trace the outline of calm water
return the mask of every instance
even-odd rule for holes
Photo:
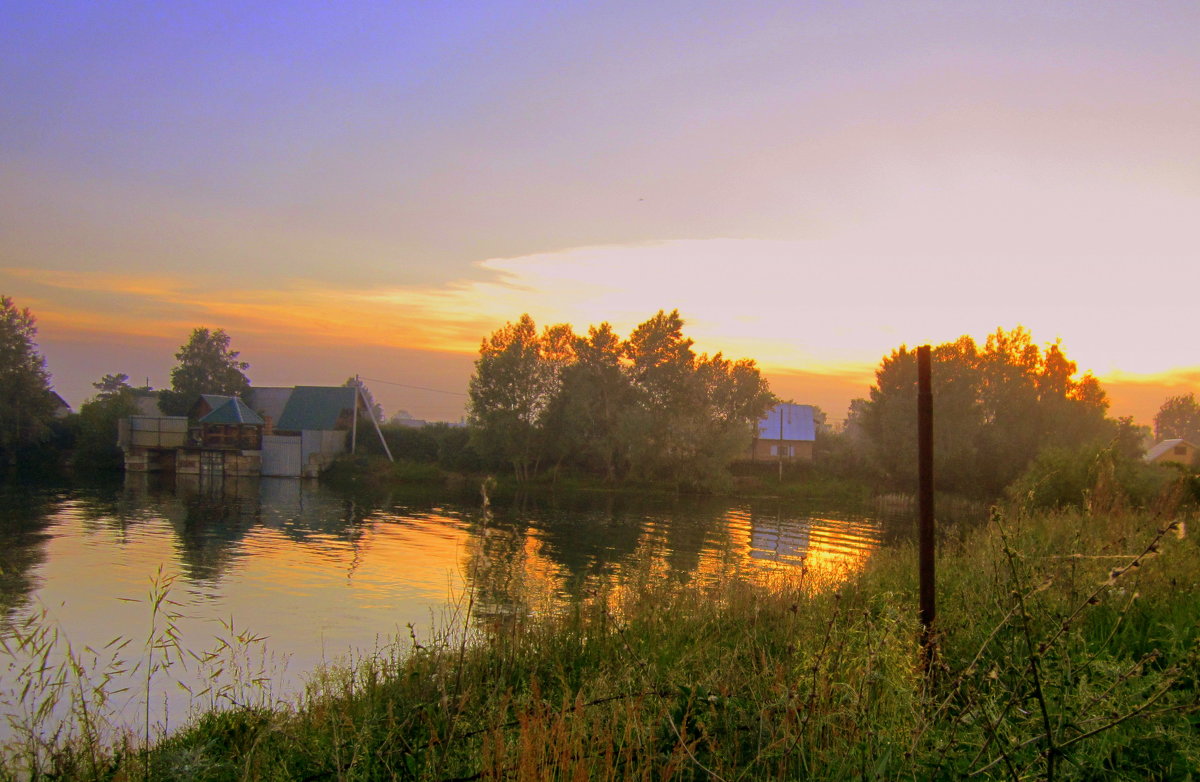
[[[193,479],[130,475],[123,483],[53,490],[9,487],[0,490],[0,606],[7,629],[40,612],[60,634],[59,648],[98,651],[116,637],[134,639],[122,654],[137,658],[148,636],[167,622],[153,621],[149,598],[154,578],[169,582],[168,605],[182,650],[203,651],[230,637],[229,624],[267,639],[249,648],[241,668],[268,671],[274,695],[287,698],[322,663],[373,652],[394,637],[428,639],[434,628],[453,622],[453,607],[469,588],[476,594],[478,620],[505,613],[552,611],[586,590],[618,585],[645,572],[701,584],[733,574],[753,581],[788,568],[855,569],[888,537],[907,526],[903,521],[886,524],[858,513],[800,511],[777,503],[593,494],[497,501],[487,523],[474,493],[348,497],[300,480],[264,479],[205,484]],[[168,728],[180,724],[193,699],[174,682],[199,690],[216,668],[186,659],[155,675],[150,687],[154,724]],[[144,669],[129,678],[130,691],[110,703],[118,722],[137,724],[145,704]],[[0,665],[11,712],[17,668]],[[90,664],[97,676],[109,651]]]

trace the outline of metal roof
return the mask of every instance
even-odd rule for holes
[[[332,387],[296,386],[292,392],[275,426],[276,431],[334,430],[342,414],[353,410],[356,399],[356,389],[349,387]]]
[[[250,408],[238,397],[229,397],[225,403],[216,408],[200,419],[201,424],[244,424],[261,425],[265,422],[255,411]]]
[[[1184,444],[1195,447],[1191,442],[1181,438],[1175,438],[1162,441],[1149,449],[1143,458],[1147,462],[1151,462],[1180,444]]]
[[[789,403],[781,403],[769,411],[758,421],[758,438],[767,440],[815,441],[815,428],[813,408],[811,405],[801,405]]]
[[[160,397],[158,392],[144,392],[135,390],[134,395],[134,401],[137,408],[137,415],[148,416],[161,416],[163,415],[159,408],[159,401]]]
[[[203,400],[214,410],[227,402],[234,397],[229,395],[209,394],[200,394],[199,398]]]
[[[293,391],[292,387],[253,387],[247,396],[247,403],[261,415],[277,422],[280,418]]]

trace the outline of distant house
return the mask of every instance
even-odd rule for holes
[[[1186,466],[1193,467],[1200,463],[1200,458],[1197,447],[1189,441],[1180,438],[1164,440],[1151,447],[1144,457],[1144,461],[1151,464],[1178,463]]]
[[[398,410],[387,422],[392,425],[413,428],[420,428],[430,424],[426,420],[414,418],[407,410]]]
[[[369,418],[361,394],[351,387],[298,386],[293,388],[269,387],[251,389],[245,401],[235,396],[201,394],[183,418],[155,415],[133,416],[122,421],[121,445],[125,452],[128,471],[172,471],[185,474],[212,474],[242,476],[316,477],[340,454],[350,450],[353,440],[351,433],[358,416]]]
[[[354,387],[297,386],[290,391],[270,434],[263,439],[263,475],[315,477],[340,454],[350,450],[350,432],[357,416],[369,416],[361,396]]]
[[[813,406],[788,403],[779,403],[757,422],[756,435],[751,449],[750,458],[755,461],[775,461],[781,458],[786,461],[812,460],[816,431]]]
[[[54,407],[53,416],[59,419],[67,417],[72,411],[70,405],[57,393],[51,390],[50,395]]]
[[[294,389],[290,387],[253,387],[248,395],[247,402],[264,420],[264,433],[269,435],[274,432],[275,424],[281,416]]]
[[[223,476],[257,476],[261,473],[263,419],[237,396],[204,395],[190,410],[189,436],[187,445],[176,452],[175,471],[180,474],[219,474]]]
[[[133,394],[133,399],[138,411],[138,415],[147,417],[162,416],[162,413],[159,408],[159,393],[155,391],[151,391],[139,389],[134,389]]]

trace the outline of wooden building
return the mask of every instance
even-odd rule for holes
[[[1149,449],[1144,458],[1147,463],[1155,464],[1176,463],[1190,467],[1194,467],[1200,464],[1200,455],[1196,446],[1189,441],[1180,438],[1163,440]]]

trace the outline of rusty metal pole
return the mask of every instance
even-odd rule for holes
[[[922,629],[922,640],[927,666],[932,662],[933,625],[936,617],[935,600],[935,559],[933,465],[933,410],[931,376],[931,346],[925,345],[917,348],[918,380],[918,491],[919,517],[919,616]]]

